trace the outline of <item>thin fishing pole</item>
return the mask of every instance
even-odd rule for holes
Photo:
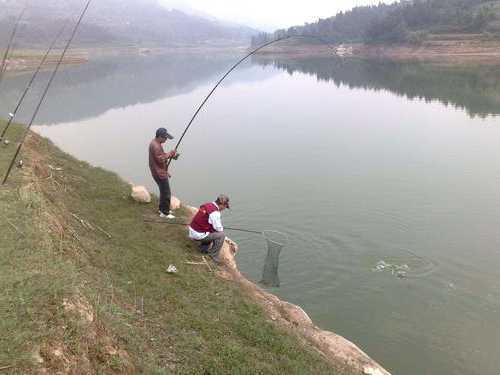
[[[317,39],[327,44],[330,48],[335,49],[330,43],[321,37],[312,35],[296,35],[294,36],[288,36],[282,37],[266,43],[258,47],[250,52],[242,58],[229,69],[219,80],[202,102],[199,106],[190,120],[187,126],[184,130],[176,145],[174,149],[177,151],[184,137],[199,113],[209,99],[216,90],[220,85],[226,78],[233,71],[242,63],[250,57],[259,51],[270,45],[280,42],[284,40],[296,38],[310,38]],[[171,162],[172,159],[169,159],[167,163],[167,169]]]
[[[6,182],[14,165],[16,159],[19,154],[23,144],[30,129],[36,117],[43,102],[55,77],[64,58],[66,53],[74,38],[78,30],[79,26],[87,11],[92,1],[93,0],[88,0],[85,7],[80,15],[80,16],[64,49],[52,74],[48,83],[36,108],[34,113],[24,133],[18,146],[15,154],[11,161],[8,169],[6,173],[2,182],[3,186]]]
[[[0,135],[0,142],[2,141],[6,133],[14,119],[28,92],[30,90],[42,67],[45,63],[49,55],[53,48],[65,29],[67,23],[65,23],[55,37],[52,42],[50,46],[43,57],[36,70],[32,76],[24,91],[17,104],[13,112],[9,114],[9,119],[2,132]]]
[[[26,3],[23,9],[17,19],[12,32],[6,49],[3,56],[1,65],[0,70],[0,84],[1,84],[3,77],[4,73],[6,70],[6,61],[16,35],[18,28],[19,25],[27,9],[27,5]]]
[[[224,227],[225,229],[230,230],[243,232],[248,233],[259,234],[261,235],[265,232],[261,231],[249,230],[245,229],[229,227]]]
[[[174,225],[182,226],[186,226],[190,225],[189,223],[169,222],[165,221],[151,220],[144,220],[145,222],[161,224]],[[259,234],[263,234],[263,231],[250,230],[246,229],[239,228],[229,227],[224,226],[224,229],[242,232],[248,233]]]

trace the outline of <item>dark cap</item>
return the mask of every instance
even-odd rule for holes
[[[229,201],[229,197],[226,195],[222,194],[217,197],[216,202],[217,203],[224,206],[229,209],[230,208]]]
[[[158,128],[156,132],[156,137],[158,138],[160,137],[170,139],[174,139],[174,137],[170,134],[168,133],[167,129],[163,128]]]

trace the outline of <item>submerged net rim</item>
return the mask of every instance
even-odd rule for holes
[[[274,230],[264,230],[262,233],[263,238],[267,241],[273,244],[283,247],[288,243],[289,239],[288,235],[282,232]]]

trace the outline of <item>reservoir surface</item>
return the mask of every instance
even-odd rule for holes
[[[303,307],[319,327],[337,332],[355,343],[395,375],[499,375],[500,362],[500,66],[442,66],[434,64],[316,58],[296,59],[269,56],[255,59],[239,68],[211,99],[192,126],[179,150],[181,158],[173,164],[171,185],[174,195],[195,206],[224,193],[231,197],[231,209],[223,213],[225,225],[256,230],[275,230],[285,233],[289,240],[281,253],[279,271],[281,286],[270,290],[282,298]],[[116,172],[126,180],[157,192],[147,166],[147,147],[157,128],[163,126],[178,138],[192,115],[218,78],[236,61],[236,56],[174,55],[95,59],[85,65],[65,68],[57,78],[37,119],[35,130],[75,157]],[[262,236],[228,232],[241,245],[237,259],[243,273],[256,282],[261,279],[267,248]],[[26,74],[5,79],[0,90],[1,112],[10,113],[30,77]],[[27,121],[48,74],[43,74],[16,121]]]

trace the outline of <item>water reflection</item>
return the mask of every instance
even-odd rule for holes
[[[500,114],[500,65],[496,66],[489,65],[479,66],[445,66],[434,64],[414,62],[400,62],[385,60],[372,60],[354,59],[342,60],[330,57],[320,57],[297,59],[291,59],[280,57],[255,57],[254,62],[264,65],[271,64],[280,69],[285,70],[291,75],[297,71],[316,76],[319,81],[333,81],[337,86],[345,85],[351,88],[360,88],[374,90],[387,90],[410,99],[418,98],[428,101],[437,100],[446,105],[452,105],[466,110],[470,117],[483,117]]]
[[[37,123],[49,123],[74,122],[98,116],[110,109],[123,107],[143,103],[149,103],[158,99],[189,92],[226,68],[236,57],[228,55],[218,56],[196,55],[164,55],[160,56],[111,57],[95,59],[86,64],[67,68],[59,73],[50,90],[49,95],[37,119]],[[0,91],[0,111],[5,114],[11,111],[32,74],[28,73],[5,80]],[[46,83],[50,72],[45,72],[39,76],[35,86],[28,96],[16,120],[20,122],[27,122]]]
[[[498,112],[495,95],[498,80],[492,70],[470,72],[418,65],[353,61],[340,65],[330,59],[306,61],[279,61],[279,67],[302,72],[292,76],[272,66],[253,65],[239,68],[203,111],[181,149],[182,156],[172,167],[172,189],[185,201],[196,204],[223,191],[233,197],[234,207],[224,222],[235,227],[278,229],[290,238],[279,258],[280,288],[273,290],[283,298],[302,306],[319,325],[351,338],[396,374],[498,375],[496,350],[499,346],[500,236],[500,161],[500,118],[470,118],[464,111],[418,100],[406,100],[404,96],[436,99],[467,108],[471,116]],[[35,128],[74,156],[118,173],[127,180],[157,190],[147,168],[147,147],[157,127],[165,121],[174,135],[180,135],[195,108],[210,90],[214,82],[235,59],[207,59],[205,73],[196,70],[205,64],[202,56],[181,58],[170,65],[168,56],[130,62],[120,61],[103,72],[99,83],[89,65],[86,77],[72,77],[73,68],[65,70],[64,93],[52,92],[64,106],[81,105],[100,116]],[[244,240],[234,235],[241,248],[237,258],[243,272],[254,280],[260,280],[265,252],[260,238]],[[399,278],[372,270],[381,259],[387,264],[409,266],[415,277]],[[269,269],[274,272],[278,265],[277,256]],[[89,114],[75,108],[75,112],[88,118]],[[212,141],[221,134],[221,142]]]

